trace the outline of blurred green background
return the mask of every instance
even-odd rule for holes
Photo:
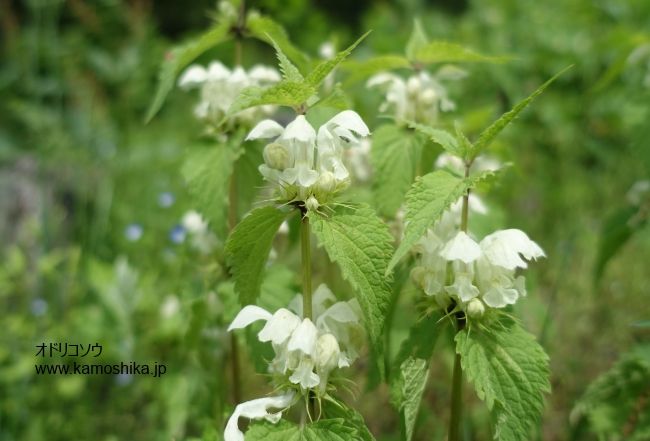
[[[212,1],[94,0],[1,0],[0,138],[0,440],[145,440],[220,439],[224,418],[234,405],[228,369],[230,338],[225,332],[232,286],[216,283],[223,274],[219,256],[224,237],[216,237],[216,251],[205,253],[176,236],[183,214],[194,207],[179,170],[189,149],[203,129],[192,116],[193,96],[175,90],[155,120],[144,126],[144,115],[154,93],[158,68],[167,48],[206,29],[216,8]],[[530,294],[516,309],[551,356],[553,390],[538,435],[543,440],[594,440],[589,423],[569,414],[590,383],[634,346],[649,339],[648,327],[638,323],[650,319],[647,270],[650,259],[650,232],[645,228],[649,198],[629,199],[628,190],[650,176],[650,3],[646,0],[603,0],[345,1],[265,0],[246,3],[283,23],[296,46],[315,57],[322,42],[331,41],[343,48],[368,29],[374,30],[352,56],[358,60],[385,53],[402,53],[417,16],[431,38],[453,41],[488,54],[513,56],[506,64],[462,66],[470,75],[449,90],[459,109],[446,118],[457,118],[478,130],[565,66],[574,64],[498,141],[495,156],[515,164],[487,199],[500,226],[524,229],[549,255],[528,272]],[[163,378],[131,376],[35,376],[36,345],[44,342],[101,343],[103,364],[133,361],[166,363],[169,369]],[[417,440],[445,439],[451,360],[442,355],[435,361],[415,436]],[[361,362],[354,373],[361,383],[356,403],[377,439],[399,439],[398,417],[389,405],[385,386],[368,390],[363,382],[364,366]],[[381,95],[358,82],[345,89],[372,130],[383,121],[375,116]],[[468,387],[465,398],[472,410],[465,424],[466,439],[489,439],[484,408]],[[275,268],[267,297],[272,298],[280,285],[289,295],[298,289],[292,254]],[[258,42],[244,42],[244,64],[275,63],[273,49]],[[244,398],[254,398],[263,382],[243,353]],[[231,66],[234,45],[227,43],[200,57],[202,62],[218,59]],[[395,340],[402,338],[412,316],[404,315],[394,328]],[[291,237],[278,246],[291,248]]]

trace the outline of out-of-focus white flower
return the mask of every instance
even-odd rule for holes
[[[320,285],[314,293],[312,302],[315,322],[307,318],[302,318],[302,297],[298,296],[293,300],[290,306],[294,311],[282,308],[272,314],[264,309],[253,305],[244,306],[227,330],[241,329],[257,321],[266,321],[265,325],[258,334],[258,339],[262,342],[270,342],[276,354],[269,367],[271,373],[285,377],[303,391],[314,389],[319,394],[324,394],[331,371],[337,368],[349,366],[358,356],[363,336],[363,328],[359,322],[360,310],[356,300],[345,302],[337,302],[331,291],[324,285]]]
[[[214,61],[206,68],[200,65],[192,65],[186,69],[179,79],[178,84],[182,89],[190,89],[199,88],[201,93],[201,100],[195,108],[195,114],[198,118],[217,124],[227,113],[232,104],[243,89],[250,86],[258,86],[263,87],[271,85],[281,80],[280,74],[273,68],[258,65],[251,68],[248,72],[239,65],[231,70],[218,61]],[[233,119],[239,122],[251,123],[263,115],[267,115],[273,112],[274,106],[261,106],[256,108],[246,109],[236,114]]]
[[[436,122],[438,118],[439,111],[447,112],[455,109],[455,104],[449,97],[446,89],[440,80],[453,80],[461,78],[460,70],[456,70],[455,76],[448,73],[449,69],[441,69],[433,75],[423,71],[414,74],[406,80],[392,73],[384,72],[376,74],[367,81],[366,87],[377,87],[385,91],[385,100],[379,110],[383,112],[391,111],[396,121],[413,121],[430,124]]]
[[[180,307],[180,303],[178,299],[175,295],[168,295],[161,306],[160,312],[162,317],[167,319],[172,317],[179,311]]]
[[[627,201],[633,205],[641,205],[644,199],[650,195],[650,180],[642,180],[635,182],[626,195]]]
[[[240,417],[251,419],[264,419],[275,425],[280,419],[283,411],[291,405],[295,394],[292,390],[286,393],[278,396],[259,398],[238,404],[226,425],[224,433],[224,441],[244,441],[244,435],[238,427],[238,421]],[[270,409],[279,409],[274,413],[270,412]]]
[[[181,222],[181,226],[184,231],[189,237],[191,246],[203,254],[210,254],[218,244],[218,240],[212,231],[209,230],[207,221],[206,221],[201,214],[193,210],[190,210],[183,215]],[[185,240],[185,236],[183,236],[183,241]]]
[[[448,168],[459,174],[464,174],[465,166],[461,158],[458,157],[445,152],[438,156],[435,162],[435,168]],[[479,155],[473,162],[470,168],[470,173],[477,173],[485,171],[495,171],[500,169],[503,165],[501,162],[494,158],[486,155]]]
[[[197,211],[191,210],[184,214],[182,221],[182,225],[189,233],[193,234],[202,233],[207,230],[207,223],[203,217]]]
[[[310,201],[310,207],[315,209],[329,201],[334,194],[350,185],[349,173],[342,160],[343,149],[359,144],[356,135],[364,137],[370,134],[368,128],[357,113],[348,109],[336,115],[319,128],[317,133],[303,115],[298,116],[284,128],[273,120],[264,120],[257,124],[245,139],[263,139],[276,138],[264,148],[264,164],[260,165],[259,170],[266,180],[274,185],[278,198],[284,202],[291,201]]]
[[[344,152],[344,161],[347,166],[356,180],[360,182],[366,182],[371,178],[372,170],[370,163],[371,142],[369,138],[364,138],[360,140],[358,147],[347,149]]]

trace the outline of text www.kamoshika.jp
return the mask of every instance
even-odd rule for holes
[[[133,362],[127,363],[122,362],[118,364],[89,364],[79,363],[75,361],[71,364],[35,364],[35,370],[37,375],[129,375],[151,375],[154,377],[159,377],[165,374],[167,369],[165,364],[155,363],[152,365]]]

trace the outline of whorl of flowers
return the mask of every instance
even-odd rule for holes
[[[303,202],[307,209],[314,210],[330,201],[338,192],[348,187],[350,182],[350,174],[343,162],[344,149],[355,146],[359,143],[357,136],[366,137],[369,133],[369,129],[357,113],[349,109],[336,115],[320,127],[317,133],[303,114],[299,115],[285,128],[273,120],[262,120],[249,134],[247,139],[275,139],[264,148],[264,163],[258,168],[265,180],[274,185],[276,197],[282,202]]]
[[[225,441],[240,441],[244,438],[237,424],[238,418],[243,416],[252,419],[264,418],[274,423],[279,420],[281,413],[268,413],[268,408],[288,408],[297,396],[309,396],[310,390],[318,397],[326,396],[331,374],[336,369],[349,366],[358,357],[363,338],[363,329],[359,319],[361,312],[356,300],[337,302],[335,297],[326,285],[321,284],[313,294],[313,320],[302,317],[302,296],[298,295],[289,305],[290,309],[282,308],[273,313],[254,305],[245,306],[235,318],[227,330],[244,328],[257,321],[265,321],[264,326],[258,334],[259,341],[272,344],[275,355],[268,368],[279,388],[285,391],[283,395],[254,400],[238,405],[227,424],[225,432]]]
[[[437,120],[440,111],[447,112],[455,109],[455,103],[449,98],[447,90],[441,81],[451,79],[458,79],[464,77],[464,72],[447,65],[434,74],[423,71],[418,72],[405,79],[392,73],[384,72],[375,75],[366,82],[366,87],[377,87],[385,92],[385,100],[379,108],[381,112],[391,112],[397,121],[414,121],[422,123],[432,123]]]
[[[231,70],[218,61],[214,61],[206,68],[200,65],[191,65],[181,76],[178,83],[180,87],[186,90],[200,88],[200,100],[194,111],[197,118],[213,123],[219,123],[226,115],[230,107],[243,89],[250,86],[258,86],[262,87],[271,85],[281,80],[280,74],[273,68],[257,65],[247,71],[239,65]],[[260,118],[273,112],[275,106],[260,106],[239,112],[233,117],[233,121],[251,124]]]

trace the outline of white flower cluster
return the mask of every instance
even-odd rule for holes
[[[284,128],[274,120],[262,120],[249,134],[247,139],[276,139],[264,148],[264,163],[258,168],[266,180],[274,184],[278,198],[284,202],[303,201],[309,210],[317,210],[319,206],[325,204],[339,191],[346,188],[350,182],[350,175],[342,160],[344,149],[359,144],[358,136],[364,137],[369,135],[369,129],[357,113],[349,109],[336,115],[320,127],[317,133],[303,114],[298,116]]]
[[[358,357],[363,338],[363,329],[359,319],[361,312],[356,300],[337,302],[335,297],[326,285],[322,284],[314,292],[312,302],[313,314],[315,322],[308,318],[302,318],[302,296],[297,296],[290,304],[288,309],[282,308],[273,313],[254,305],[245,306],[235,318],[227,330],[244,328],[257,321],[261,320],[266,323],[258,334],[258,339],[262,342],[270,342],[276,355],[269,365],[269,372],[279,379],[279,384],[288,382],[296,386],[283,395],[255,400],[238,405],[228,422],[225,433],[225,441],[243,441],[243,434],[238,430],[237,421],[240,416],[251,418],[264,418],[276,424],[282,413],[269,414],[267,408],[285,408],[291,405],[296,391],[305,396],[311,390],[318,396],[325,396],[331,372],[336,369],[349,366]]]
[[[227,113],[232,104],[243,89],[250,86],[268,86],[281,80],[280,74],[275,69],[257,64],[248,71],[239,66],[231,70],[218,61],[214,61],[206,68],[200,65],[191,65],[181,76],[178,83],[180,87],[187,90],[199,88],[201,95],[199,104],[195,107],[194,114],[200,119],[214,123],[219,123]],[[255,108],[247,109],[237,113],[233,119],[240,122],[251,123],[263,116],[273,112],[275,106],[261,106]]]
[[[417,249],[421,254],[421,263],[412,270],[412,276],[428,296],[434,296],[441,308],[446,308],[453,302],[471,317],[481,317],[485,311],[485,307],[502,308],[515,303],[519,297],[526,295],[524,276],[516,276],[516,269],[528,267],[526,261],[545,256],[543,250],[522,231],[517,229],[508,229],[495,232],[483,238],[479,244],[462,230],[449,240],[444,241],[431,230],[419,243]]]
[[[384,72],[375,75],[367,81],[366,87],[380,87],[385,93],[385,100],[379,109],[382,112],[392,111],[396,121],[414,121],[422,123],[433,123],[438,119],[439,111],[447,112],[455,109],[455,104],[448,96],[447,90],[441,81],[459,79],[465,76],[463,71],[449,66],[445,66],[432,75],[425,71],[421,71],[411,76],[406,80],[392,73]]]

